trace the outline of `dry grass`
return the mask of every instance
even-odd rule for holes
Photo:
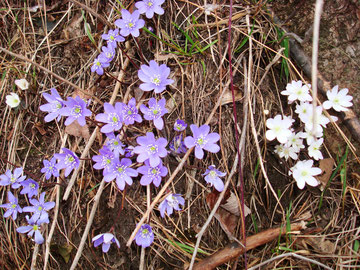
[[[92,169],[91,161],[83,161],[77,173],[73,175],[74,184],[66,201],[62,199],[70,178],[48,183],[40,172],[43,158],[49,159],[64,146],[89,159],[97,153],[105,138],[89,122],[89,135],[93,134],[92,138],[84,138],[66,134],[63,123],[45,123],[39,107],[44,101],[40,95],[55,86],[64,98],[83,91],[94,98],[90,109],[97,113],[102,111],[102,103],[116,100],[126,102],[133,96],[145,102],[152,95],[139,93],[136,65],[141,65],[143,56],[147,61],[154,59],[167,64],[172,70],[171,77],[176,81],[162,94],[168,101],[169,113],[164,119],[167,126],[158,134],[169,139],[173,137],[172,128],[175,119],[182,118],[188,123],[203,124],[208,120],[213,131],[221,133],[221,151],[198,162],[191,154],[168,187],[173,192],[185,194],[186,205],[183,211],[163,220],[156,209],[150,214],[150,222],[155,233],[155,243],[145,250],[144,269],[157,269],[182,268],[190,263],[196,241],[195,237],[212,211],[206,205],[205,197],[212,190],[206,186],[201,175],[209,165],[214,164],[229,174],[237,154],[235,135],[235,128],[244,133],[245,143],[243,149],[244,202],[252,210],[245,223],[246,234],[249,235],[290,221],[306,220],[308,229],[296,235],[284,237],[247,253],[247,266],[252,267],[275,256],[291,251],[324,264],[334,269],[359,268],[359,250],[354,251],[359,236],[360,190],[356,157],[350,152],[345,162],[347,178],[344,187],[338,172],[323,197],[322,208],[318,209],[322,194],[318,188],[299,190],[286,172],[293,164],[289,161],[280,160],[273,152],[274,144],[264,141],[266,119],[282,112],[287,115],[294,113],[279,93],[287,83],[281,70],[281,59],[286,59],[289,64],[289,79],[299,79],[301,72],[284,55],[278,39],[277,30],[260,4],[247,6],[234,4],[231,42],[238,121],[234,123],[232,99],[225,98],[221,106],[217,107],[221,95],[230,96],[229,65],[227,51],[229,6],[222,6],[209,15],[204,15],[204,1],[166,1],[164,15],[148,22],[159,37],[168,43],[172,40],[182,48],[191,47],[172,23],[176,23],[184,31],[189,30],[192,37],[203,48],[217,39],[216,43],[202,53],[190,55],[169,53],[173,48],[143,32],[136,42],[128,37],[128,46],[120,45],[132,61],[119,49],[114,65],[107,70],[111,75],[97,76],[90,72],[90,67],[101,46],[101,34],[108,29],[101,16],[112,24],[118,17],[119,6],[116,1],[84,1],[87,11],[73,3],[59,3],[31,12],[29,8],[38,3],[15,1],[5,1],[0,12],[0,46],[31,60],[27,61],[2,53],[0,58],[1,92],[0,156],[1,174],[15,166],[23,166],[28,176],[42,183],[42,190],[47,192],[47,199],[58,201],[50,216],[51,222],[43,232],[49,242],[38,247],[26,236],[17,234],[15,229],[25,223],[24,214],[16,221],[4,218],[0,220],[1,265],[2,269],[30,269],[32,262],[38,270],[46,264],[46,269],[69,269],[77,251],[87,223],[90,230],[84,237],[84,249],[80,253],[78,269],[134,269],[139,267],[141,249],[134,245],[126,248],[126,243],[148,206],[147,199],[155,199],[160,189],[152,187],[149,193],[136,182],[124,192],[119,191],[114,183],[104,184],[101,173]],[[199,260],[228,244],[229,240],[217,221],[213,219],[202,237],[197,254]],[[102,254],[101,249],[92,247],[91,238],[110,229],[115,220],[114,231],[121,244],[120,250],[112,247],[108,254]],[[283,256],[268,262],[266,269],[283,268],[320,269],[315,265],[297,257]],[[345,152],[345,141],[333,127],[325,135],[328,156],[341,158]],[[152,129],[149,122],[126,129],[127,141],[135,144],[135,137]],[[17,92],[23,101],[18,109],[9,109],[5,104],[5,96],[11,92]],[[241,203],[240,185],[237,171],[228,186]],[[179,159],[171,154],[166,160],[170,177],[179,165]],[[24,77],[31,83],[30,89],[25,91],[15,89],[14,80]],[[244,268],[244,259],[240,258],[236,263],[230,262],[218,269]],[[85,32],[82,10],[97,45],[92,44]],[[250,105],[249,120],[244,123],[244,104]],[[241,221],[239,217],[234,237],[241,239]],[[7,187],[1,187],[1,204],[6,202]],[[35,65],[31,61],[56,74],[59,79]],[[259,168],[259,158],[263,161],[266,176]],[[251,38],[237,51],[251,30]],[[127,8],[134,1],[121,1]],[[257,140],[259,144],[260,157],[255,145]],[[26,205],[26,199],[21,199],[19,204]],[[244,80],[250,75],[250,85]],[[90,222],[92,210],[95,219]],[[250,24],[246,22],[246,14],[250,20]],[[246,90],[250,96],[244,98]],[[336,142],[341,148],[333,147]]]

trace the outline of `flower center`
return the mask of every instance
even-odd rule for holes
[[[111,159],[107,158],[105,158],[105,162],[107,165],[111,164]]]
[[[10,182],[13,183],[17,180],[16,179],[13,175],[10,179]]]
[[[134,23],[130,21],[129,23],[128,21],[128,28],[133,28],[135,24]]]
[[[155,145],[151,144],[148,146],[148,150],[150,154],[154,154],[158,152],[158,147]]]
[[[217,174],[213,169],[209,174],[211,178],[215,178],[217,175]]]
[[[34,225],[33,228],[34,231],[37,231],[39,229],[38,226],[39,225]]]
[[[82,111],[80,106],[76,105],[73,110],[74,114],[78,116],[81,114],[81,110]]]
[[[113,144],[114,146],[118,146],[119,144],[119,142],[118,141],[114,141]]]
[[[152,7],[153,5],[152,1],[150,1],[147,3],[148,7]]]
[[[198,137],[196,141],[198,146],[202,146],[201,147],[206,144],[207,141],[205,139],[203,135],[199,136],[201,137]]]
[[[124,167],[122,164],[121,166],[117,168],[117,170],[120,174],[124,172]]]
[[[110,38],[110,40],[114,41],[115,40],[114,36],[111,35]]]
[[[96,64],[99,68],[101,65],[102,64],[98,61],[97,60]]]
[[[33,190],[35,188],[35,184],[30,184],[30,186]]]
[[[301,174],[303,177],[307,176],[308,174],[308,172],[306,171],[302,171]]]
[[[149,232],[149,230],[147,229],[143,229],[142,232],[142,236],[145,237],[146,237],[146,236]]]
[[[61,103],[59,102],[57,102],[56,105],[56,109],[61,109],[62,107]]]
[[[75,160],[73,156],[69,155],[68,154],[66,158],[67,162],[65,163],[73,163]]]
[[[127,112],[128,115],[132,115],[133,114],[131,110],[129,109]]]
[[[337,104],[341,103],[340,102],[339,98],[335,98],[333,101],[333,103]]]
[[[38,211],[42,211],[43,207],[41,206],[39,206],[38,209]]]
[[[12,204],[11,207],[13,209],[14,209],[18,206],[16,204]]]
[[[160,80],[159,75],[156,75],[152,80],[153,83],[157,86],[159,86],[161,81]]]

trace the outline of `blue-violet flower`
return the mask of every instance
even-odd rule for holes
[[[149,108],[147,108],[143,103],[140,107],[141,112],[144,114],[144,118],[147,120],[153,120],[155,127],[160,130],[163,128],[164,124],[162,117],[164,114],[168,113],[167,109],[165,107],[166,100],[164,98],[160,100],[157,102],[155,98],[150,98],[148,104],[149,104]]]
[[[126,125],[130,125],[134,124],[134,121],[141,123],[142,121],[142,119],[139,113],[138,114],[138,110],[136,107],[136,100],[137,99],[133,98],[128,102],[128,105],[124,104],[122,110],[123,120]]]
[[[57,162],[56,166],[58,170],[65,168],[65,177],[67,177],[74,168],[78,168],[80,164],[80,161],[76,154],[74,153],[70,150],[66,148],[62,148],[62,151],[65,153],[57,154],[59,153],[54,154],[54,156],[57,160],[58,158],[58,164]]]
[[[49,161],[44,159],[43,162],[44,166],[41,170],[41,173],[45,173],[45,176],[46,180],[51,179],[49,178],[53,175],[55,177],[59,177],[59,170],[57,166],[56,165],[56,158],[54,157]]]
[[[216,169],[217,168],[213,165],[211,165],[211,167],[210,165],[204,174],[203,173],[206,182],[212,186],[214,186],[216,190],[220,192],[223,191],[224,187],[224,183],[223,182],[220,178],[226,175],[227,174]]]
[[[39,185],[37,182],[30,178],[29,178],[21,183],[21,184],[23,187],[23,188],[20,193],[21,194],[27,194],[28,196],[28,198],[32,198],[33,196],[38,195],[38,191]]]
[[[65,102],[64,100],[65,107],[61,109],[60,110],[60,114],[63,116],[68,116],[64,123],[67,127],[69,125],[76,120],[77,120],[80,125],[81,126],[85,126],[86,122],[85,117],[87,116],[91,116],[91,113],[92,114],[90,110],[86,108],[87,105],[85,101],[78,96],[74,97],[76,98],[69,97]]]
[[[96,170],[104,169],[104,175],[106,171],[107,172],[108,172],[112,165],[113,161],[115,157],[114,153],[106,146],[103,146],[103,148],[99,150],[100,154],[101,155],[96,155],[92,157],[92,160],[96,162],[93,166]]]
[[[46,104],[41,105],[39,108],[41,111],[48,112],[49,114],[45,116],[44,120],[46,121],[44,122],[49,122],[55,119],[55,117],[58,122],[61,118],[60,109],[62,109],[64,105],[64,101],[63,100],[60,96],[58,92],[55,88],[51,88],[51,94],[45,93],[43,93],[43,97],[49,102]]]
[[[94,243],[94,247],[96,247],[102,244],[102,251],[105,253],[107,253],[110,248],[111,243],[116,243],[116,244],[120,249],[120,244],[116,237],[113,234],[109,233],[102,233],[104,234],[100,234],[92,238],[92,242]]]
[[[152,167],[150,165],[149,160],[145,160],[145,166],[142,166],[137,169],[138,172],[143,175],[140,180],[140,184],[144,186],[148,185],[152,182],[157,188],[160,185],[162,177],[166,176],[168,172],[168,169],[164,166],[163,166],[161,161],[158,166]]]
[[[45,192],[41,192],[39,200],[35,199],[30,199],[29,202],[33,205],[31,206],[27,206],[23,208],[24,213],[25,212],[30,212],[34,213],[30,220],[34,222],[40,221],[38,222],[40,223],[49,223],[49,220],[47,211],[51,210],[55,205],[55,202],[45,202]]]
[[[104,103],[104,109],[105,113],[101,113],[96,115],[95,119],[100,122],[106,123],[107,124],[103,126],[100,131],[104,133],[109,133],[121,129],[122,125],[123,118],[122,115],[122,110],[123,104],[119,102],[116,102],[115,107],[109,103]]]
[[[123,155],[125,154],[125,150],[123,148],[125,145],[121,142],[120,137],[120,135],[115,136],[114,133],[108,133],[107,135],[106,133],[107,139],[107,141],[105,145],[114,153],[115,157],[119,157],[121,153],[122,156]]]
[[[44,243],[44,239],[40,231],[40,227],[41,223],[40,221],[35,222],[32,220],[27,216],[26,217],[29,225],[25,226],[22,226],[16,229],[17,232],[22,233],[28,233],[27,235],[30,237],[34,237],[34,239],[35,243],[40,244]]]
[[[121,10],[122,18],[115,21],[115,25],[121,29],[120,34],[125,37],[129,35],[130,34],[135,37],[138,37],[140,33],[139,30],[140,29],[145,25],[145,21],[143,19],[139,19],[140,15],[139,11],[137,10],[136,10],[132,13],[128,12],[130,11],[123,9]]]
[[[159,165],[161,162],[161,158],[165,157],[167,154],[166,146],[168,141],[164,138],[160,138],[156,140],[154,135],[152,132],[148,132],[147,131],[146,136],[141,136],[137,138],[137,142],[139,145],[134,148],[134,153],[138,154],[137,161],[138,162],[144,162],[145,160],[149,160],[149,163],[151,167],[155,167]]]
[[[163,217],[164,219],[165,211],[166,211],[169,217],[172,214],[174,209],[179,211],[182,208],[178,205],[180,205],[184,206],[185,202],[184,198],[182,198],[181,194],[174,194],[170,193],[159,205],[160,213],[161,217]]]
[[[220,139],[220,135],[217,133],[210,133],[209,135],[210,129],[211,128],[207,125],[203,125],[199,127],[195,126],[197,125],[192,124],[190,127],[193,133],[193,137],[189,136],[185,138],[184,142],[187,148],[190,148],[195,146],[195,157],[199,159],[202,159],[204,155],[203,149],[213,153],[217,153],[220,149],[220,147],[215,143]]]
[[[180,132],[185,130],[187,126],[187,124],[182,120],[179,119],[175,121],[174,126],[174,130]]]
[[[105,173],[104,174],[104,181],[109,182],[116,178],[116,183],[118,187],[120,190],[124,190],[125,186],[125,182],[126,183],[131,186],[133,182],[132,177],[136,177],[138,176],[138,172],[134,169],[133,169],[129,167],[133,164],[131,160],[127,158],[122,158],[121,160],[117,159],[115,159],[111,168]]]
[[[142,247],[145,248],[150,246],[154,239],[154,234],[150,225],[146,224],[143,224],[140,228],[135,237],[135,240],[137,245]]]
[[[151,60],[148,67],[148,65],[143,64],[138,71],[138,75],[139,79],[143,82],[139,87],[144,91],[149,91],[154,90],[155,93],[160,93],[165,90],[167,85],[171,84],[174,82],[172,79],[168,79],[168,77],[170,73],[170,68],[163,64],[159,66],[154,60]]]
[[[153,17],[155,13],[159,15],[163,15],[164,13],[164,9],[160,7],[164,2],[166,0],[144,0],[136,3],[135,2],[135,7],[138,9],[141,14],[145,13],[147,18],[149,19]]]
[[[121,42],[125,41],[125,38],[120,35],[119,34],[119,29],[117,28],[113,30],[109,30],[107,34],[103,34],[102,37],[102,39],[106,40],[108,45],[109,46],[113,47],[115,49],[117,46],[117,42]]]
[[[7,211],[4,213],[4,217],[7,218],[7,217],[12,216],[13,220],[16,220],[17,216],[17,213],[21,213],[23,212],[22,208],[18,205],[18,200],[9,190],[8,193],[8,197],[9,203],[4,204],[0,205],[1,208],[7,208]]]
[[[183,136],[184,135],[180,134],[176,136],[175,136],[173,140],[169,143],[169,148],[174,152],[177,154],[186,153],[187,150],[183,140]]]
[[[7,170],[5,174],[1,175],[0,176],[1,181],[0,182],[0,186],[4,186],[11,185],[11,188],[16,189],[20,187],[21,186],[21,182],[25,180],[26,178],[26,176],[21,176],[23,172],[23,168],[21,167],[17,168],[16,167],[13,174],[11,171],[12,170]]]

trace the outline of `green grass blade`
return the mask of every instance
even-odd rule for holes
[[[82,16],[84,20],[84,28],[87,35],[90,40],[94,45],[96,47],[97,47],[96,43],[91,33],[91,29],[89,24],[87,22],[85,14],[83,10],[81,10]]]

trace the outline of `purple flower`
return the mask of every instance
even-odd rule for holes
[[[106,34],[103,34],[102,37],[102,39],[107,40],[108,47],[109,46],[110,46],[115,49],[117,46],[117,42],[121,42],[125,41],[125,38],[120,35],[119,34],[119,29],[116,28],[115,30],[108,30],[110,31]]]
[[[111,46],[103,46],[102,49],[102,51],[98,57],[98,60],[103,64],[110,63],[113,59],[115,55],[115,48],[114,48]]]
[[[109,103],[104,103],[104,109],[105,113],[101,113],[97,115],[96,115],[95,119],[100,122],[107,123],[101,128],[101,132],[105,133],[109,133],[121,129],[123,120],[122,113],[123,104],[119,102],[116,102],[115,107]]]
[[[148,109],[143,103],[140,107],[141,112],[144,114],[144,118],[147,120],[153,120],[155,127],[160,130],[163,128],[164,124],[162,117],[164,114],[168,113],[167,109],[165,107],[166,100],[164,98],[160,100],[157,102],[155,98],[150,98],[149,103],[148,101],[149,107]]]
[[[43,160],[44,167],[41,169],[41,173],[45,173],[45,177],[47,181],[52,175],[55,177],[59,177],[59,171],[56,165],[56,159],[54,156],[50,161],[46,160]]]
[[[40,230],[40,227],[41,223],[38,219],[37,223],[32,220],[27,216],[26,217],[29,225],[25,226],[22,226],[16,229],[17,232],[22,233],[28,233],[27,235],[31,237],[35,236],[34,237],[35,243],[40,244],[44,243],[44,239],[42,235],[39,230]]]
[[[62,150],[64,153],[54,155],[55,158],[58,159],[58,164],[57,162],[56,166],[58,170],[65,168],[65,177],[67,177],[74,168],[78,168],[80,164],[80,161],[76,154],[74,153],[70,150],[66,148],[62,148]]]
[[[199,127],[195,126],[197,125],[192,124],[190,127],[191,131],[192,129],[193,137],[189,136],[185,138],[184,142],[187,148],[190,148],[195,146],[195,154],[196,158],[201,159],[203,158],[204,154],[203,149],[213,153],[217,153],[220,149],[220,147],[215,143],[220,139],[220,135],[217,133],[210,133],[209,135],[210,127],[207,125],[203,125]]]
[[[111,243],[116,243],[116,244],[120,249],[120,244],[116,237],[113,234],[109,233],[102,233],[104,234],[100,234],[92,238],[92,242],[94,243],[94,247],[96,247],[102,244],[102,251],[105,253],[107,253],[110,247]]]
[[[130,145],[131,146],[129,146],[125,148],[125,152],[124,156],[130,158],[134,156],[135,155],[134,151],[133,153],[134,147]]]
[[[134,169],[133,169],[129,167],[133,164],[131,160],[127,158],[124,158],[119,161],[119,159],[115,159],[113,164],[111,168],[104,174],[104,181],[109,182],[116,178],[116,183],[118,187],[120,190],[124,190],[125,186],[125,182],[126,183],[131,186],[133,182],[132,177],[134,177],[138,176],[138,172]]]
[[[164,2],[166,0],[145,0],[135,3],[136,8],[138,9],[141,14],[145,13],[147,18],[149,19],[153,17],[155,13],[159,15],[163,15],[164,13],[164,9],[161,8],[161,6]]]
[[[142,247],[145,248],[150,246],[154,239],[154,234],[153,234],[151,226],[147,224],[143,224],[140,228],[135,237],[135,240],[137,245]]]
[[[120,153],[122,155],[124,155],[125,152],[123,148],[125,145],[121,142],[120,137],[120,135],[115,136],[114,133],[109,133],[105,135],[107,135],[107,139],[106,146],[114,153],[115,157],[119,157]]]
[[[162,177],[166,176],[168,172],[168,169],[164,166],[163,166],[161,162],[157,166],[153,167],[151,167],[148,160],[145,161],[145,166],[141,166],[136,170],[141,174],[143,174],[142,178],[141,176],[140,184],[144,186],[148,185],[152,182],[157,187],[160,185]]]
[[[170,68],[163,64],[159,66],[154,60],[149,61],[149,66],[145,65],[146,64],[142,65],[138,71],[138,76],[143,83],[138,87],[144,91],[148,91],[155,90],[155,93],[160,93],[165,90],[167,85],[171,84],[175,81],[168,79],[168,77],[170,73]]]
[[[29,198],[31,198],[36,195],[38,195],[38,191],[39,185],[37,182],[32,179],[28,178],[28,179],[22,182],[21,184],[23,187],[23,188],[20,193],[21,194],[27,194]]]
[[[111,63],[105,62],[103,63],[101,62],[99,57],[97,57],[94,61],[92,66],[91,68],[91,72],[96,72],[99,76],[103,75],[104,71],[103,68],[105,68],[111,65],[109,64]],[[102,57],[101,60],[103,60]]]
[[[115,25],[121,29],[120,34],[125,37],[129,35],[130,34],[135,37],[138,37],[140,33],[139,30],[140,29],[145,25],[145,21],[141,19],[139,19],[140,14],[138,10],[136,10],[132,13],[122,8],[121,12],[122,16],[122,19],[119,19],[115,21]]]
[[[220,192],[223,191],[224,187],[224,183],[223,182],[220,178],[226,175],[227,174],[216,169],[217,168],[213,165],[212,165],[210,166],[209,166],[205,173],[202,175],[205,175],[205,180],[210,186],[214,186],[216,190]]]
[[[176,119],[174,126],[174,130],[180,132],[185,130],[187,126],[187,124],[182,120],[178,119],[177,121]]]
[[[27,206],[23,208],[24,213],[25,212],[31,212],[34,214],[33,215],[30,220],[34,222],[45,223],[49,223],[48,213],[47,212],[55,206],[55,202],[45,202],[45,192],[42,192],[40,196],[39,200],[34,199],[30,199],[29,202],[34,206]]]
[[[81,126],[85,126],[86,122],[85,117],[87,116],[91,116],[91,113],[92,114],[90,110],[86,108],[87,105],[85,101],[78,96],[75,97],[77,98],[68,97],[67,101],[63,101],[66,107],[60,109],[60,114],[63,116],[68,116],[65,122],[65,126],[69,125],[76,120],[77,120],[80,125]]]
[[[138,162],[144,162],[145,160],[149,160],[150,166],[154,167],[158,166],[161,162],[161,158],[165,157],[167,155],[167,151],[165,148],[167,144],[167,140],[164,138],[160,138],[156,140],[155,139],[154,135],[152,132],[148,132],[147,131],[146,136],[142,136],[137,138],[137,143],[140,145],[135,147],[134,152],[134,153],[138,154],[137,161]]]
[[[183,140],[183,136],[182,134],[178,134],[180,135],[174,137],[174,138],[169,144],[169,148],[177,154],[184,153],[186,153],[186,147]]]
[[[173,209],[178,210],[178,211],[182,209],[181,208],[179,205],[179,204],[183,206],[184,206],[185,202],[184,198],[181,197],[181,194],[174,194],[170,193],[159,205],[160,213],[161,217],[165,218],[164,217],[165,211],[166,211],[169,217],[173,212]]]
[[[43,97],[49,102],[46,104],[44,104],[39,107],[40,110],[45,112],[49,112],[49,114],[45,116],[44,120],[46,121],[44,122],[49,122],[57,118],[56,120],[58,121],[61,119],[60,110],[62,107],[63,109],[64,102],[62,98],[60,96],[55,88],[51,88],[51,95],[47,93],[43,93]]]
[[[107,172],[111,168],[113,161],[115,157],[114,153],[106,146],[103,146],[103,148],[99,150],[100,154],[92,157],[92,160],[96,162],[93,166],[96,170],[104,169],[104,172]]]
[[[20,213],[24,212],[23,211],[22,209],[18,204],[18,200],[9,190],[8,193],[8,197],[9,203],[4,204],[0,205],[1,208],[7,208],[7,210],[4,214],[5,219],[6,218],[10,216],[12,216],[13,220],[16,220],[18,211]]]
[[[139,123],[143,122],[141,117],[138,113],[138,109],[136,107],[136,100],[135,98],[131,98],[127,106],[125,103],[122,110],[123,120],[126,125],[129,125],[134,124],[134,120],[135,121]]]
[[[11,184],[11,188],[16,189],[20,187],[21,186],[21,182],[25,180],[26,178],[26,176],[21,176],[23,172],[23,168],[21,167],[17,168],[16,167],[13,174],[11,171],[12,170],[7,170],[5,174],[1,175],[0,176],[1,181],[0,182],[0,186],[6,186]]]

